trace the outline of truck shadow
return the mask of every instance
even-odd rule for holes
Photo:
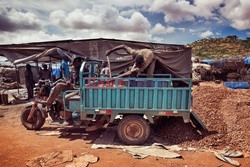
[[[52,125],[54,126],[46,126],[42,127],[38,134],[39,135],[44,136],[42,135],[49,136],[58,136],[58,138],[70,139],[68,140],[71,141],[80,139],[88,141],[91,143],[101,136],[100,135],[106,130],[104,128],[91,132],[86,132],[85,128],[83,128],[79,126],[69,126],[65,127],[59,126]]]
[[[182,118],[178,117],[160,117],[151,128],[154,130],[155,139],[158,143],[159,142],[163,143],[167,145],[174,145],[183,143],[189,141],[197,141],[201,140],[206,137],[218,133],[217,131],[210,131],[203,129],[199,126],[195,126],[192,122],[188,123],[184,123]]]
[[[208,131],[196,126],[191,123],[184,123],[182,118],[176,117],[161,117],[155,121],[155,123],[151,128],[151,134],[148,140],[144,145],[150,146],[154,143],[161,143],[165,145],[175,145],[190,141],[197,141],[201,140],[205,137],[219,133],[215,131]],[[94,131],[90,132],[86,132],[85,128],[78,126],[74,126],[66,127],[58,126],[52,125],[54,126],[45,126],[40,130],[42,133],[51,132],[59,132],[55,134],[60,138],[69,139],[69,141],[80,139],[87,141],[88,144],[98,143],[99,144],[105,144],[124,145],[117,136],[116,131],[116,125],[110,126]],[[99,139],[104,135],[108,136],[107,139]]]

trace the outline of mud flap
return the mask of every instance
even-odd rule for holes
[[[205,131],[207,128],[206,127],[198,116],[197,114],[192,111],[191,110],[190,117],[191,120],[195,125],[196,126],[202,127]]]

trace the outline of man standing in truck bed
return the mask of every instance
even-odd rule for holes
[[[106,56],[108,56],[113,52],[117,50],[123,49],[124,50],[129,54],[132,55],[133,59],[135,59],[135,62],[131,70],[117,77],[120,77],[132,74],[134,72],[138,73],[136,74],[143,72],[146,68],[147,70],[147,77],[152,79],[155,66],[155,62],[157,58],[152,50],[148,49],[145,49],[135,50],[125,45],[120,45],[118,46],[106,51]]]

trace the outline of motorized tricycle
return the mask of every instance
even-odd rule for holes
[[[154,78],[110,78],[100,77],[98,68],[99,64],[95,62],[83,62],[81,67],[79,76],[80,80],[80,84],[79,89],[65,91],[63,95],[63,110],[71,113],[73,121],[79,126],[86,128],[87,132],[101,128],[104,124],[118,122],[117,133],[122,142],[129,144],[143,144],[149,138],[150,132],[150,127],[149,125],[154,123],[154,118],[158,117],[167,116],[182,117],[185,123],[190,122],[191,92],[191,78],[172,78],[170,74],[154,75]],[[22,113],[22,121],[24,126],[28,129],[36,130],[41,128],[44,124],[47,113],[42,111],[39,107],[39,101],[32,105],[37,107],[33,110],[31,106],[24,109]],[[87,65],[89,66],[89,74],[87,78],[84,70]],[[181,86],[175,86],[177,82],[186,83]],[[33,112],[31,120],[28,119],[31,112]],[[68,95],[74,93],[74,95],[69,97]]]

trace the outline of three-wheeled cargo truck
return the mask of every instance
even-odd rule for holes
[[[127,144],[142,144],[149,138],[150,132],[150,123],[154,123],[154,118],[161,116],[167,116],[182,117],[185,123],[190,122],[191,92],[191,78],[173,78],[168,74],[155,75],[154,78],[106,78],[98,77],[99,75],[95,68],[98,63],[90,62],[84,62],[81,67],[80,72],[80,85],[79,90],[69,90],[64,93],[64,107],[66,111],[72,112],[74,119],[79,121],[81,125],[83,122],[87,123],[89,130],[97,129],[106,123],[112,123],[119,115],[119,120],[117,130],[117,134],[122,141]],[[93,77],[83,77],[87,75],[85,74],[84,69],[87,64]],[[179,82],[184,83],[183,86],[174,86]],[[79,93],[70,97],[69,95],[75,92]]]

